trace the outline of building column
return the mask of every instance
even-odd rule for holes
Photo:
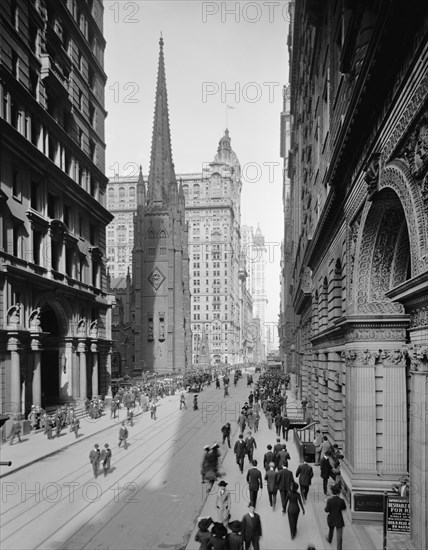
[[[99,395],[99,374],[98,369],[99,359],[97,343],[96,341],[92,341],[91,345],[92,365],[92,397]]]
[[[86,352],[86,348],[85,341],[79,341],[78,347],[79,357],[79,364],[80,378],[79,382],[80,392],[80,398],[83,399],[87,397],[87,375]]]
[[[113,349],[112,351],[111,343],[108,347],[106,355],[106,371],[105,392],[105,396],[108,400],[112,399],[111,381],[112,375],[112,355]]]
[[[10,411],[6,411],[13,414],[17,414],[21,413],[21,384],[20,361],[19,347],[20,343],[17,335],[9,335],[7,348],[11,355],[10,384],[11,391],[10,392]]]
[[[32,388],[32,404],[36,406],[41,406],[41,352],[39,339],[33,338],[31,342],[31,348],[33,352],[33,365]]]
[[[428,348],[414,345],[408,352],[408,358],[410,362],[410,369],[411,379],[410,383],[411,393],[411,402],[409,406],[409,427],[410,431],[409,442],[410,503],[410,530],[411,538],[415,548],[428,548],[428,504],[426,496],[427,492],[428,464]]]
[[[365,472],[376,473],[376,407],[375,398],[376,394],[375,381],[375,361],[378,354],[363,350],[348,350],[341,353],[346,361],[346,423],[345,436],[347,453],[346,458],[351,465],[354,472]]]

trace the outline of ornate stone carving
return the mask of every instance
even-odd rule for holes
[[[428,306],[425,306],[413,311],[411,311],[410,316],[410,326],[413,328],[419,327],[423,326],[428,325]]]
[[[154,329],[153,316],[149,316],[148,321],[148,325],[147,340],[149,341],[153,341],[154,339]]]
[[[95,320],[91,323],[90,328],[90,334],[91,338],[98,338],[98,320]]]
[[[371,156],[367,164],[364,168],[365,173],[365,177],[364,177],[367,187],[368,200],[373,200],[373,195],[377,192],[378,188],[380,173],[380,153],[375,153],[371,155]]]
[[[405,327],[395,328],[386,328],[378,327],[376,328],[355,328],[348,331],[345,336],[345,342],[377,341],[405,341],[406,332]]]
[[[87,334],[87,321],[86,317],[83,317],[83,318],[79,320],[77,327],[77,332],[78,336],[86,336]]]
[[[157,291],[162,284],[165,279],[165,277],[158,267],[155,267],[154,269],[149,276],[148,279],[150,283],[156,291]]]
[[[428,372],[428,346],[416,345],[417,344],[406,347],[403,351],[403,353],[409,361],[411,370],[419,372]]]
[[[20,303],[16,303],[15,305],[11,306],[7,312],[7,325],[19,325],[20,323],[20,315],[21,307],[22,307]]]
[[[41,309],[42,308],[38,307],[36,309],[32,311],[29,318],[29,322],[31,331],[36,332],[41,331],[41,326],[40,328],[41,320],[40,322]]]
[[[355,367],[359,367],[374,366],[378,357],[378,352],[373,352],[366,349],[362,350],[350,350],[342,351],[341,356],[345,361],[347,366]]]

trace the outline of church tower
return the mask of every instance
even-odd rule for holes
[[[146,187],[141,170],[137,186],[137,197],[138,201],[134,224],[133,271],[135,351],[135,368],[147,371],[156,371],[160,373],[184,373],[190,352],[191,337],[190,328],[190,310],[188,232],[185,220],[185,201],[182,188],[177,183],[172,157],[163,47],[163,38],[159,43],[160,47],[149,176]]]

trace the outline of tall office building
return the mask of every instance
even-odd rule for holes
[[[256,333],[256,325],[254,325],[253,335],[258,341],[258,361],[265,360],[268,350],[268,345],[271,327],[268,325],[266,317],[266,310],[268,302],[266,290],[266,269],[268,257],[268,253],[264,238],[259,225],[254,233],[253,226],[242,226],[242,248],[248,275],[248,287],[253,299],[253,317],[260,319],[259,334]]]
[[[82,2],[5,0],[0,3],[0,161],[1,167],[0,218],[0,395],[2,403],[12,404],[4,413],[27,412],[32,404],[47,405],[109,393],[111,328],[111,302],[106,290],[105,253],[105,228],[112,218],[105,207],[104,142],[104,87],[107,79],[103,67],[104,46],[102,1]]]

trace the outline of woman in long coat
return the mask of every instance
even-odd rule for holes
[[[284,509],[287,509],[288,504],[288,516],[290,528],[291,539],[293,540],[296,534],[298,517],[300,512],[300,507],[305,515],[305,511],[301,496],[298,491],[298,485],[294,481],[291,487],[286,496]]]
[[[231,497],[229,491],[226,490],[227,482],[222,480],[218,485],[220,489],[217,495],[216,501],[216,505],[218,516],[218,522],[223,524],[226,528],[230,519],[231,501]]]

